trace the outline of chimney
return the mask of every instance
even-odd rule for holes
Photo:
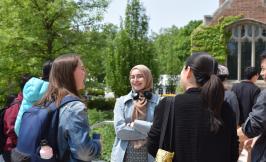
[[[219,7],[221,7],[225,1],[226,0],[219,0]]]

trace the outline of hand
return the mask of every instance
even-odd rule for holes
[[[132,123],[127,123],[126,126],[130,127],[134,127],[134,122],[130,122]]]
[[[239,141],[241,142],[245,142],[243,141],[250,139],[243,133],[242,128],[243,127],[239,127],[237,130],[237,134],[239,137]]]
[[[241,127],[240,126],[237,130],[237,134],[239,138],[239,153],[241,153],[241,152],[244,147],[244,142],[249,139],[248,138],[248,136],[247,138],[243,132]]]
[[[249,139],[248,139],[244,141],[244,149],[249,150],[247,151],[251,151],[252,148],[253,138]]]
[[[134,122],[131,122],[130,125],[130,127],[134,127]]]

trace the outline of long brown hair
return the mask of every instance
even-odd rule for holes
[[[38,105],[43,105],[48,102],[55,101],[56,105],[58,106],[63,97],[67,95],[74,95],[80,97],[79,93],[77,89],[74,77],[74,71],[81,61],[80,56],[79,56],[75,54],[68,54],[66,55],[62,55],[55,59],[52,65],[49,78],[49,84],[48,89],[43,97],[37,104]]]

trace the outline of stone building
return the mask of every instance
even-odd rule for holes
[[[231,31],[232,35],[230,40],[228,43],[228,55],[226,63],[229,69],[231,79],[235,79],[239,80],[243,79],[243,72],[245,67],[250,66],[255,66],[258,68],[260,67],[259,62],[259,55],[262,51],[266,49],[266,0],[219,0],[219,7],[212,16],[204,16],[204,23],[207,25],[211,25],[216,24],[221,17],[232,16],[242,16],[242,18],[226,27],[226,29]]]

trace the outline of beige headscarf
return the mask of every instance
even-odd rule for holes
[[[139,94],[140,96],[138,100],[134,101],[134,108],[132,116],[132,122],[136,119],[142,120],[146,120],[147,106],[147,99],[144,97],[143,92],[147,91],[151,91],[153,86],[153,80],[152,75],[150,70],[147,66],[143,65],[136,65],[131,69],[130,73],[130,75],[132,71],[136,69],[143,73],[146,84],[143,90],[139,91]],[[145,140],[136,140],[131,142],[136,150],[146,144],[147,141]],[[135,91],[134,89],[131,90]]]
[[[136,65],[131,69],[130,73],[130,75],[132,71],[136,69],[143,73],[145,81],[146,81],[146,85],[145,85],[144,89],[139,92],[140,96],[138,100],[134,101],[134,110],[132,116],[132,121],[136,120],[134,119],[144,120],[146,119],[146,115],[147,107],[146,108],[147,103],[147,99],[144,97],[143,92],[147,91],[151,91],[153,86],[153,80],[152,75],[150,70],[147,66],[143,65]],[[133,91],[135,91],[134,88]]]

